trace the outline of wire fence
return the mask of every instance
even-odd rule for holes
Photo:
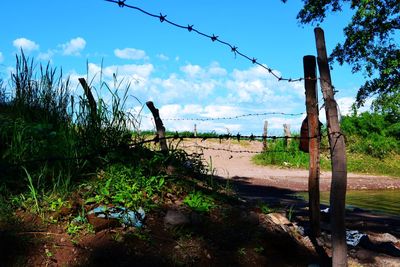
[[[306,114],[306,112],[296,113],[273,112],[272,112],[265,112],[261,113],[252,113],[244,114],[233,116],[213,117],[201,118],[181,118],[177,117],[171,118],[163,118],[163,121],[208,121],[227,120],[231,120],[249,117],[256,117],[272,115],[293,116],[291,117],[301,116]],[[140,115],[143,117],[149,118],[153,118],[153,117],[145,115]]]
[[[258,150],[235,149],[211,146],[204,143],[208,140],[217,140],[221,145],[223,141],[237,141],[239,145],[241,141],[256,142],[264,142],[267,140],[277,140],[282,139],[287,140],[291,139],[296,140],[309,140],[317,138],[323,138],[325,135],[311,137],[291,136],[275,136],[241,135],[239,134],[235,135],[227,134],[215,136],[208,136],[182,135],[178,133],[173,135],[167,136],[161,138],[158,134],[155,134],[153,138],[146,139],[139,141],[135,141],[117,146],[105,147],[97,151],[83,155],[71,157],[54,156],[50,157],[27,160],[23,160],[12,163],[7,163],[7,168],[13,168],[20,167],[27,164],[34,164],[42,162],[55,162],[68,161],[89,160],[93,160],[99,156],[103,156],[110,152],[123,148],[132,148],[142,146],[148,144],[152,144],[157,145],[163,140],[178,141],[199,140],[201,143],[191,144],[184,144],[177,147],[176,149],[182,149],[184,150],[196,148],[195,149],[220,151],[239,154],[243,153],[250,154],[273,153],[293,153],[293,151],[289,149],[275,150],[264,150],[266,149]],[[328,147],[320,147],[320,151],[331,149]],[[0,165],[0,169],[5,167]],[[335,133],[341,135],[343,133]]]
[[[139,7],[128,4],[125,4],[126,0],[104,0],[107,2],[115,3],[121,8],[125,7],[131,9],[136,10],[148,16],[158,19],[162,23],[166,23],[175,27],[186,30],[191,33],[195,33],[210,40],[215,43],[219,43],[228,47],[235,56],[239,56],[247,60],[253,64],[258,66],[264,69],[270,73],[278,81],[295,82],[299,82],[305,80],[309,80],[316,81],[321,78],[306,77],[292,78],[284,77],[276,73],[281,73],[270,68],[267,64],[260,63],[255,57],[251,57],[244,53],[240,51],[238,47],[224,40],[220,39],[218,35],[212,34],[208,34],[199,30],[195,28],[193,24],[189,24],[185,25],[177,23],[171,20],[167,19],[167,15],[162,13],[158,15],[147,11]],[[334,90],[335,87],[329,82],[327,81]]]

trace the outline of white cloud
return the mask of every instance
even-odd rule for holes
[[[181,117],[180,110],[181,112],[181,105],[177,104],[172,104],[170,105],[165,105],[163,106],[159,109],[160,115],[161,116],[165,118],[174,118]]]
[[[343,97],[338,99],[337,98],[337,103],[339,107],[340,114],[343,115],[347,115],[351,114],[351,107],[352,105],[355,101],[355,99],[351,97]]]
[[[79,37],[72,39],[68,42],[64,44],[61,45],[62,50],[64,55],[80,55],[80,53],[86,46],[86,42],[83,38]]]
[[[167,61],[169,60],[169,57],[163,54],[158,54],[157,56],[160,60]]]
[[[4,60],[4,57],[1,51],[0,54],[0,62],[1,64]]]
[[[141,50],[133,48],[126,48],[122,49],[115,49],[114,52],[115,56],[122,59],[139,60],[143,59],[147,59],[146,52],[143,50]]]
[[[17,38],[19,39],[15,39],[13,42],[14,47],[18,48],[16,49],[21,49],[26,52],[34,51],[39,49],[39,45],[35,43],[35,42],[25,38]]]
[[[193,78],[197,76],[203,72],[203,70],[199,65],[195,65],[189,64],[185,66],[182,66],[180,69],[180,70],[190,77]]]
[[[146,64],[140,65],[134,64],[118,65],[114,65],[103,67],[103,70],[100,66],[93,63],[88,63],[89,71],[89,76],[94,77],[99,75],[102,70],[103,74],[103,78],[111,80],[113,79],[114,73],[118,79],[118,80],[127,79],[130,81],[132,80],[142,82],[144,82],[149,79],[149,78],[155,67],[151,64]]]
[[[203,112],[203,110],[204,110],[202,106],[197,104],[188,104],[186,105],[185,105],[182,111],[182,114],[188,114],[192,115],[193,114],[197,115]]]
[[[39,53],[38,58],[40,60],[47,61],[51,61],[52,58],[56,52],[53,50],[48,50],[47,52],[43,53],[44,52]]]
[[[201,115],[208,118],[213,118],[230,117],[240,115],[240,110],[236,107],[232,106],[212,105],[207,105],[204,110],[206,112]]]

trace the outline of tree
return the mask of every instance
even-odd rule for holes
[[[303,8],[298,13],[297,17],[302,24],[311,24],[323,22],[327,14],[331,12],[340,12],[347,3],[354,12],[351,22],[344,29],[346,40],[342,43],[337,44],[330,56],[330,62],[337,61],[340,65],[347,63],[352,66],[353,73],[358,72],[362,72],[367,79],[365,83],[359,90],[356,97],[356,103],[358,107],[362,106],[368,97],[375,95],[377,99],[374,103],[374,109],[379,110],[385,109],[389,106],[397,104],[397,108],[391,109],[391,112],[395,111],[399,112],[398,101],[400,90],[400,51],[399,47],[400,13],[400,7],[399,0],[303,0],[304,4]],[[385,101],[397,99],[396,101],[387,104]],[[288,0],[282,0],[284,3]]]

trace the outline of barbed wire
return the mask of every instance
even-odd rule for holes
[[[171,118],[164,118],[161,120],[166,121],[208,121],[225,120],[229,120],[240,119],[240,118],[261,116],[274,115],[293,116],[293,117],[298,116],[300,116],[306,114],[306,112],[298,113],[294,113],[274,112],[265,112],[263,113],[251,113],[234,116],[219,117],[209,118],[177,118],[179,117]],[[148,118],[153,118],[152,116],[142,115],[140,116]]]
[[[136,141],[129,144],[121,144],[121,145],[103,148],[98,151],[84,155],[72,157],[64,157],[58,156],[19,161],[18,163],[7,163],[7,168],[13,168],[22,166],[28,164],[32,164],[40,162],[70,161],[81,160],[92,160],[95,156],[100,156],[115,149],[140,146],[151,143],[157,144],[162,140],[177,140],[182,141],[185,139],[199,139],[203,142],[209,139],[214,140],[219,140],[221,144],[223,140],[237,140],[238,142],[243,141],[264,141],[268,139],[274,140],[281,139],[293,139],[297,140],[321,138],[325,135],[311,137],[291,136],[267,136],[245,135],[232,135],[228,134],[216,136],[183,136],[178,134],[172,136],[160,137],[156,134],[154,138],[140,141]],[[181,146],[184,148],[195,148],[207,150],[223,151],[233,153],[247,153],[251,154],[270,153],[293,153],[292,149],[282,150],[263,150],[259,151],[249,150],[235,150],[224,148],[218,148],[201,145],[195,144],[197,145],[185,146]],[[328,135],[336,135],[336,139],[338,139],[345,134],[338,132],[333,132]],[[330,147],[320,147],[320,151],[325,150],[330,150]],[[0,169],[3,168],[0,164]],[[334,144],[336,145],[337,140]]]
[[[117,4],[121,8],[125,7],[136,10],[142,13],[154,18],[158,18],[161,23],[167,23],[171,25],[181,29],[185,29],[189,32],[193,32],[199,35],[209,39],[213,42],[217,42],[230,48],[231,52],[244,58],[251,62],[253,64],[259,66],[268,71],[272,75],[279,81],[295,82],[299,82],[305,80],[312,80],[317,81],[317,78],[307,77],[302,77],[293,79],[291,78],[286,78],[275,73],[273,69],[259,62],[255,57],[251,57],[239,51],[238,47],[229,43],[229,42],[222,40],[218,36],[214,34],[210,35],[203,32],[195,28],[193,24],[188,24],[187,26],[179,24],[167,19],[167,15],[160,13],[159,15],[153,14],[139,7],[131,5],[125,3],[127,0],[104,0],[110,2]]]
[[[321,138],[325,135],[314,136],[312,137],[292,136],[277,136],[255,135],[244,135],[238,134],[234,135],[230,134],[226,134],[215,136],[214,135],[210,136],[197,136],[193,133],[192,135],[179,135],[179,132],[174,135],[167,136],[163,137],[159,137],[157,133],[154,138],[141,141],[130,144],[131,146],[135,146],[142,145],[148,143],[158,143],[162,140],[179,140],[183,141],[185,139],[198,139],[202,141],[205,141],[209,139],[220,140],[220,141],[225,140],[237,140],[238,142],[243,141],[264,141],[269,139],[271,140],[284,139],[289,140],[287,139],[304,140],[309,140],[317,138]]]

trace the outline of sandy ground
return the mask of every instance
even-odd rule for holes
[[[198,152],[203,151],[205,159],[211,165],[214,170],[215,175],[234,180],[242,180],[255,185],[288,189],[292,191],[308,191],[308,170],[280,167],[260,166],[253,163],[250,159],[256,154],[252,153],[234,153],[227,151],[221,150],[201,149],[201,147],[205,147],[217,149],[225,149],[239,151],[244,150],[258,152],[262,150],[262,143],[258,142],[245,142],[240,145],[225,140],[220,144],[218,141],[207,141],[187,142],[183,145],[191,146],[190,150]],[[400,178],[348,173],[347,178],[347,186],[348,190],[381,189],[400,189]],[[329,191],[331,183],[331,172],[322,171],[320,175],[320,191]]]

